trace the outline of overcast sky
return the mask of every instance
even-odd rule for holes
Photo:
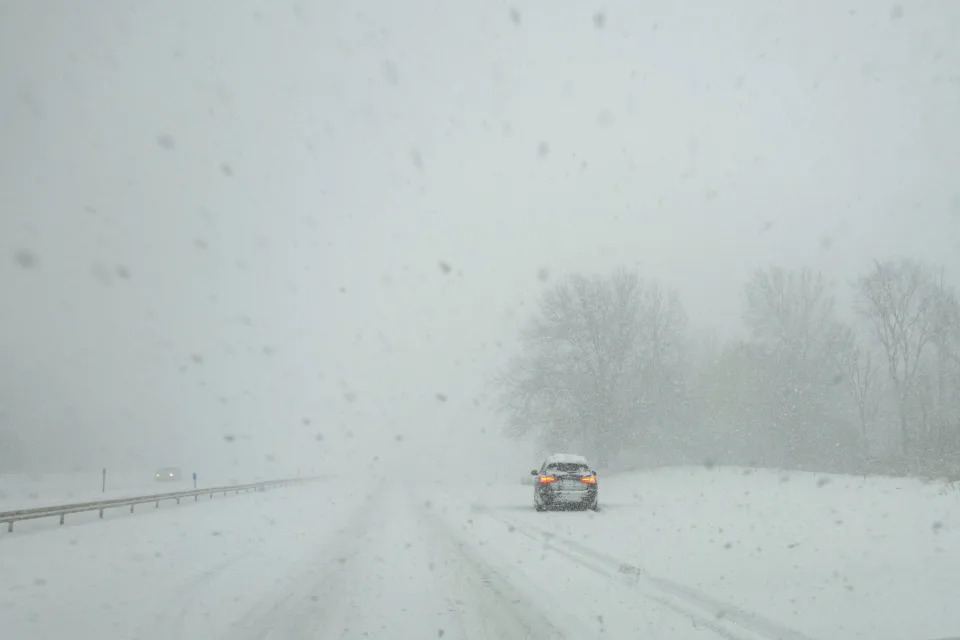
[[[772,263],[821,267],[845,286],[874,257],[915,254],[960,275],[960,126],[960,4],[949,0],[887,4],[871,0],[668,2],[613,0],[594,6],[580,2],[461,0],[228,1],[0,0],[0,383],[0,419],[17,426],[32,458],[49,449],[55,458],[93,467],[128,456],[155,465],[187,459],[192,466],[222,456],[263,473],[334,459],[358,464],[405,449],[427,464],[438,456],[483,451],[472,434],[500,432],[499,420],[483,403],[490,376],[504,362],[546,279],[631,265],[679,290],[694,327],[733,335],[739,330],[742,283],[750,269]]]

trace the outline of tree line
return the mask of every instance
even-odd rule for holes
[[[637,273],[623,270],[601,276],[575,275],[549,287],[521,334],[519,354],[508,363],[497,382],[509,433],[518,438],[535,437],[544,449],[583,451],[604,467],[709,462],[837,471],[951,474],[960,464],[960,306],[955,288],[944,280],[942,269],[908,258],[877,261],[852,284],[851,308],[839,309],[827,276],[813,269],[758,268],[744,285],[743,316],[747,337],[729,341],[692,336],[679,294]]]

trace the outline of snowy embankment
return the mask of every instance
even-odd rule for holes
[[[556,638],[667,638],[935,640],[960,633],[960,610],[955,605],[955,577],[960,574],[960,494],[920,481],[733,469],[678,468],[608,477],[601,487],[601,513],[535,513],[529,486],[459,476],[436,481],[345,478],[191,506],[154,510],[100,522],[0,535],[0,615],[12,637],[196,637],[238,640],[331,637]]]
[[[562,553],[579,549],[581,562],[599,561],[627,573],[639,568],[638,583],[662,594],[690,590],[688,602],[714,612],[719,619],[757,616],[770,625],[766,637],[859,638],[939,638],[960,635],[960,612],[955,605],[956,581],[960,571],[960,492],[941,482],[929,483],[912,479],[831,475],[800,472],[702,467],[662,469],[611,477],[601,483],[602,514],[539,513],[514,507],[518,497],[530,504],[528,486],[481,491],[472,499],[476,505],[487,505],[479,512],[517,531],[525,529]],[[497,526],[474,516],[474,525]]]

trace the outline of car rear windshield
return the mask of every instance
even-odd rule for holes
[[[587,465],[580,463],[570,463],[562,462],[560,463],[552,463],[547,466],[548,470],[564,472],[589,471]]]

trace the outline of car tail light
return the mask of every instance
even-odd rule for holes
[[[582,482],[592,484],[596,484],[597,480],[595,476],[584,476],[580,478],[581,483]]]
[[[539,475],[539,483],[544,484],[550,483],[552,482],[556,482],[556,477],[550,476],[545,476],[541,475],[540,477]]]

